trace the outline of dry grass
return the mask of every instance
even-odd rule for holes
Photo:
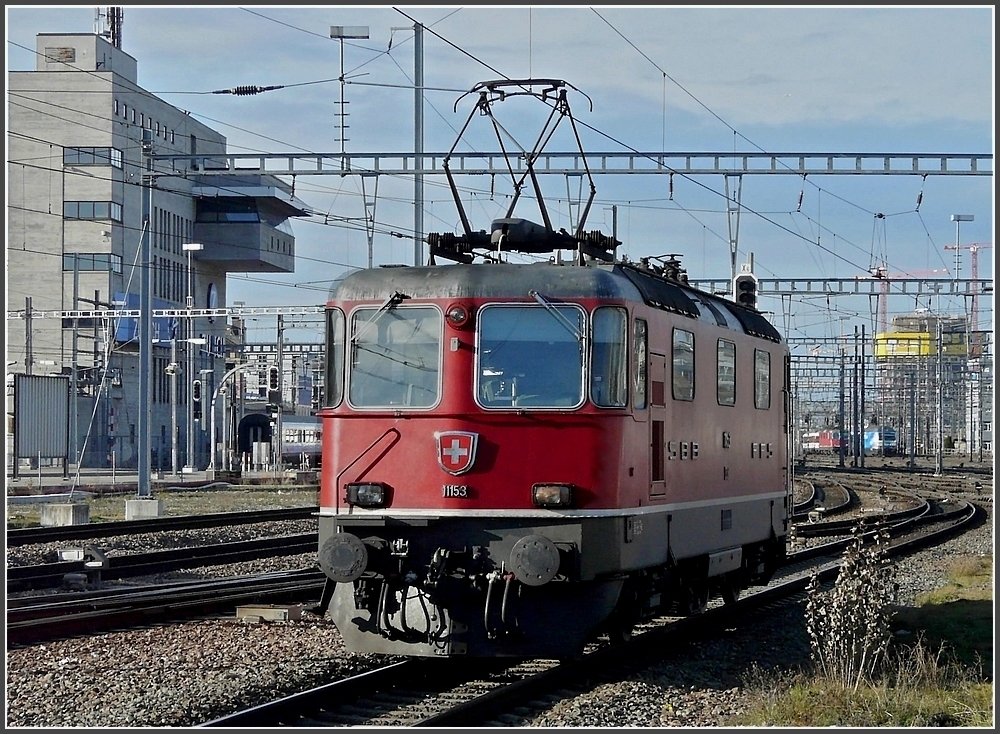
[[[994,692],[989,665],[992,660],[992,558],[964,557],[950,566],[951,582],[946,588],[920,598],[918,607],[889,610],[889,574],[883,574],[877,552],[855,546],[834,590],[823,592],[814,587],[810,593],[808,617],[814,664],[812,672],[765,671],[754,668],[743,680],[756,706],[729,724],[737,726],[856,727],[994,727]],[[903,624],[916,633],[903,638],[897,632]]]

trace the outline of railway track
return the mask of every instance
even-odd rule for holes
[[[792,522],[803,522],[813,517],[840,513],[848,511],[856,502],[856,498],[847,487],[840,483],[825,481],[820,482],[802,479],[796,479],[796,481],[807,485],[806,499],[794,504],[791,518]]]
[[[233,563],[275,556],[315,552],[317,543],[315,532],[292,535],[131,554],[105,556],[96,548],[80,549],[83,557],[77,560],[6,568],[7,592],[52,587],[62,585],[68,574],[80,574],[95,581],[118,579],[155,574],[185,568]]]
[[[582,656],[571,661],[538,660],[506,662],[501,661],[409,660],[205,722],[201,727],[369,726],[373,725],[437,727],[512,726],[534,707],[544,708],[567,687],[585,687],[604,676],[621,677],[663,654],[676,641],[689,640],[693,636],[717,634],[724,628],[754,624],[780,606],[799,602],[812,576],[831,584],[839,570],[839,555],[849,540],[840,540],[793,555],[785,573],[765,588],[755,588],[733,603],[712,606],[702,614],[681,619],[661,618],[638,628],[630,641],[613,645],[603,641],[589,646]],[[899,520],[887,552],[892,556],[901,556],[945,540],[983,519],[984,512],[972,502],[956,502],[951,511]]]
[[[179,582],[128,589],[111,589],[81,593],[7,599],[7,648],[54,639],[203,616],[231,610],[237,606],[250,603],[263,604],[314,602],[318,599],[326,576],[313,568],[294,571],[191,582]]]
[[[172,516],[126,521],[95,522],[84,525],[8,529],[6,535],[6,547],[56,542],[165,531],[220,527],[276,521],[304,519],[317,515],[318,507],[297,507],[263,510]]]

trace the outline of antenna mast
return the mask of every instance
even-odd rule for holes
[[[113,46],[120,49],[122,41],[123,7],[115,6],[106,8],[106,13],[102,13],[101,8],[95,9],[95,34],[108,38]]]

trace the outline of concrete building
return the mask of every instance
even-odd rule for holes
[[[152,349],[151,449],[153,469],[204,468],[208,462],[208,409],[193,401],[194,393],[209,397],[225,371],[226,318],[153,318],[151,344],[139,345],[137,318],[69,317],[64,312],[139,308],[141,275],[150,269],[152,309],[223,308],[227,303],[226,275],[230,272],[293,272],[296,245],[289,219],[307,214],[286,183],[272,176],[213,177],[211,155],[226,153],[226,137],[139,86],[136,60],[120,48],[120,36],[109,34],[37,34],[35,70],[8,72],[7,189],[7,373],[66,375],[69,381],[71,423],[69,461],[88,467],[137,467],[140,398],[139,355],[143,347]],[[150,262],[139,262],[140,244],[149,236]],[[158,161],[157,155],[194,156]]]
[[[869,410],[883,424],[899,429],[902,445],[908,446],[911,441],[918,454],[931,454],[937,450],[939,426],[944,450],[956,453],[992,453],[992,340],[981,340],[976,349],[970,347],[968,320],[958,317],[939,317],[930,312],[895,317],[892,331],[875,335],[874,356],[876,368],[876,397]]]

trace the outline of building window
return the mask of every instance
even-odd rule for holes
[[[44,54],[46,62],[52,63],[54,62],[75,63],[76,59],[76,49],[73,47],[45,47]]]
[[[63,270],[69,272],[77,271],[82,272],[89,272],[94,271],[122,273],[122,259],[120,255],[108,253],[63,253]]]
[[[122,206],[116,202],[98,201],[66,201],[63,206],[64,212],[63,216],[67,219],[88,220],[109,220],[117,222],[122,222]]]
[[[120,169],[123,167],[123,152],[117,148],[99,147],[65,147],[63,153],[63,165],[96,165],[105,166],[110,165]]]
[[[255,223],[263,221],[254,199],[220,198],[216,199],[202,199],[197,202],[196,222],[204,223]],[[268,240],[267,249],[276,251],[280,250],[273,235]]]

